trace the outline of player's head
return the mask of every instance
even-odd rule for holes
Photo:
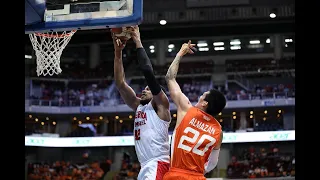
[[[143,89],[141,95],[140,100],[140,104],[145,105],[149,103],[153,97],[153,95],[151,91],[147,85],[144,90]],[[164,87],[160,85],[161,88],[164,93],[165,91]]]
[[[195,106],[199,108],[204,110],[207,113],[213,116],[215,116],[221,112],[224,108],[226,105],[226,101],[225,97],[222,93],[217,90],[213,89],[212,89],[209,91],[204,92],[202,96],[200,96],[200,97],[197,104]]]

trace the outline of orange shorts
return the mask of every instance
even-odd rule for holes
[[[203,174],[199,173],[192,172],[185,170],[171,167],[169,171],[164,175],[163,180],[206,180],[206,179]]]

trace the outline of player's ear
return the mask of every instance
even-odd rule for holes
[[[203,107],[207,107],[208,106],[208,102],[204,100],[203,101],[201,104]]]

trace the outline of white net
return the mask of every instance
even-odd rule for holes
[[[60,67],[60,58],[63,51],[66,46],[69,42],[71,38],[77,30],[74,30],[68,33],[65,31],[61,33],[55,32],[37,33],[29,34],[29,36],[36,54],[37,70],[37,72],[36,70],[38,76],[42,75],[44,76],[48,75],[51,76],[55,74],[59,74],[63,71]]]

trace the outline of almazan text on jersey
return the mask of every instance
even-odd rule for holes
[[[209,126],[209,125],[197,120],[196,118],[192,118],[189,123],[191,125],[194,127],[195,127],[203,131],[207,132],[211,134],[214,134],[215,130],[212,126]]]

